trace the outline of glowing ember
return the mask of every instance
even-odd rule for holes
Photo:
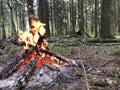
[[[19,37],[18,42],[22,42],[25,43],[24,48],[26,50],[27,50],[32,46],[37,46],[38,50],[37,50],[34,52],[27,54],[25,55],[27,56],[19,61],[23,60],[24,62],[18,66],[18,69],[21,69],[22,68],[30,62],[31,58],[37,56],[35,55],[39,55],[39,57],[37,61],[35,66],[38,67],[42,67],[42,64],[45,63],[58,67],[60,66],[57,64],[58,60],[54,57],[49,56],[44,53],[40,52],[39,49],[40,48],[42,48],[44,50],[49,50],[48,46],[48,42],[46,41],[44,37],[46,33],[45,27],[44,29],[45,24],[37,20],[31,19],[31,25],[32,27],[29,32],[27,31],[19,31]]]

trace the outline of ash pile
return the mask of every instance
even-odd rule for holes
[[[66,66],[61,66],[58,68],[46,65],[44,65],[40,68],[35,68],[32,72],[30,76],[28,77],[23,78],[21,74],[22,74],[21,71],[16,71],[18,72],[13,73],[7,78],[0,80],[0,89],[5,90],[33,90],[37,89],[48,90],[61,90],[61,89],[61,85],[65,84],[69,87],[66,87],[67,88],[74,88],[70,86],[74,86],[73,85],[75,86],[73,87],[79,86],[80,81],[81,77],[84,77],[81,74],[81,72],[79,68],[79,67],[68,65]],[[71,84],[69,86],[66,84]],[[64,87],[62,87],[62,88],[66,88]]]

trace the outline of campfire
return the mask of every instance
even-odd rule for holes
[[[29,32],[27,31],[24,32],[22,31],[19,32],[19,37],[18,41],[25,44],[24,46],[24,50],[26,50],[26,57],[25,57],[19,61],[24,60],[24,63],[23,63],[17,66],[19,67],[16,68],[20,69],[27,65],[31,60],[33,58],[37,58],[35,66],[38,67],[42,67],[43,63],[49,64],[53,66],[59,66],[59,62],[58,64],[57,60],[58,62],[57,58],[53,57],[55,56],[50,56],[40,50],[49,51],[48,44],[48,43],[45,38],[46,31],[44,27],[45,25],[45,24],[37,20],[32,19],[31,22],[32,27],[30,31]],[[31,51],[29,52],[30,49],[28,48],[33,48],[34,46],[35,50],[33,51]]]
[[[48,43],[45,37],[46,32],[45,25],[47,25],[43,23],[38,20],[32,19],[31,20],[31,27],[30,31],[19,31],[19,35],[18,42],[23,44],[24,52],[16,57],[14,58],[13,58],[12,62],[11,62],[5,67],[3,69],[0,73],[0,78],[2,79],[6,79],[10,76],[15,72],[17,72],[16,78],[14,83],[12,87],[15,87],[15,89],[19,89],[23,87],[26,87],[26,83],[30,80],[29,79],[34,71],[34,70],[38,68],[41,69],[44,67],[46,67],[50,69],[51,71],[60,72],[61,72],[61,68],[69,66],[76,66],[78,67],[77,63],[73,60],[67,58],[63,56],[53,52],[49,49],[48,44]],[[60,73],[58,76],[61,75]],[[56,76],[58,79],[57,75]]]

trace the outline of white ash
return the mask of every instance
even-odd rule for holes
[[[58,78],[54,84],[59,83],[57,82],[61,82],[61,80],[59,79],[63,78],[65,82],[67,79],[65,78],[69,78],[69,79],[73,77],[72,75],[71,77],[71,75],[74,70],[71,69],[75,67],[71,67],[69,66],[67,67],[68,66],[59,67],[60,71],[55,71],[54,69],[54,71],[45,66],[41,67],[43,68],[35,68],[35,69],[30,78],[29,78],[27,83],[23,90],[34,90],[34,88],[38,87],[42,87],[47,85],[53,82],[54,82],[55,79]],[[0,89],[5,90],[14,90],[13,86],[14,86],[16,78],[18,78],[16,77],[20,75],[16,75],[19,73],[17,72],[15,73],[6,79],[2,80],[0,80]]]

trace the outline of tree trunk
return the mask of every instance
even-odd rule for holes
[[[110,31],[110,9],[111,1],[113,0],[102,0],[102,4],[101,13],[101,24],[100,37],[105,38],[113,38],[113,37]]]
[[[78,21],[79,29],[78,34],[81,36],[85,35],[84,26],[84,19],[83,6],[83,0],[79,0],[77,1],[78,3]]]
[[[25,12],[24,14],[24,18],[25,24],[24,22],[25,26],[25,30],[28,31],[30,30],[29,20],[28,13],[28,5],[27,0],[25,0],[24,8]]]
[[[53,16],[54,12],[53,14],[53,0],[51,0],[50,5],[50,10],[51,14],[50,15],[51,27],[51,36],[55,35],[53,33],[54,26],[53,23],[54,23],[53,20],[54,19]]]
[[[95,0],[95,38],[99,37],[98,36],[98,28],[97,30],[98,26],[98,0]]]
[[[39,3],[39,14],[38,15],[41,21],[46,24],[46,27],[45,27],[47,31],[47,36],[50,36],[49,21],[49,15],[48,2],[47,0],[40,0]]]
[[[84,8],[83,4],[83,0],[81,0],[80,4],[81,2],[80,7],[81,5],[81,22],[80,26],[83,33],[83,35],[85,35],[84,26],[84,17],[83,8]]]
[[[120,0],[118,0],[118,31],[120,34]]]
[[[4,23],[5,19],[4,21],[5,18],[3,10],[3,1],[1,0],[1,9],[2,21],[2,39],[5,39],[6,37],[5,24],[4,26],[5,22]]]
[[[38,18],[38,4],[37,6],[38,0],[33,0],[33,4],[34,16],[36,18]]]
[[[91,24],[91,32],[93,35],[94,31],[94,24],[95,26],[94,17],[94,6],[92,4],[94,2],[91,2],[91,21],[90,20]],[[88,32],[89,34],[89,31]]]
[[[8,1],[8,5],[10,9],[10,12],[11,16],[10,14],[11,18],[11,23],[12,27],[11,25],[12,32],[12,35],[16,35],[16,30],[14,21],[13,8],[13,2],[14,1],[10,0]]]
[[[74,30],[79,31],[79,13],[78,11],[79,7],[79,3],[78,5],[79,1],[77,0],[76,3],[76,29]]]
[[[67,8],[68,7],[67,15],[67,19],[68,25],[67,24],[68,27],[68,31],[69,29],[68,34],[71,30],[71,24],[70,11],[70,2],[68,2],[67,6],[68,4]]]
[[[34,15],[33,4],[33,0],[27,0],[28,13],[29,19],[29,26],[32,27],[31,24],[31,19],[30,15]]]
[[[72,28],[72,32],[75,33],[76,20],[76,13],[74,0],[72,0],[71,3],[71,18]]]

